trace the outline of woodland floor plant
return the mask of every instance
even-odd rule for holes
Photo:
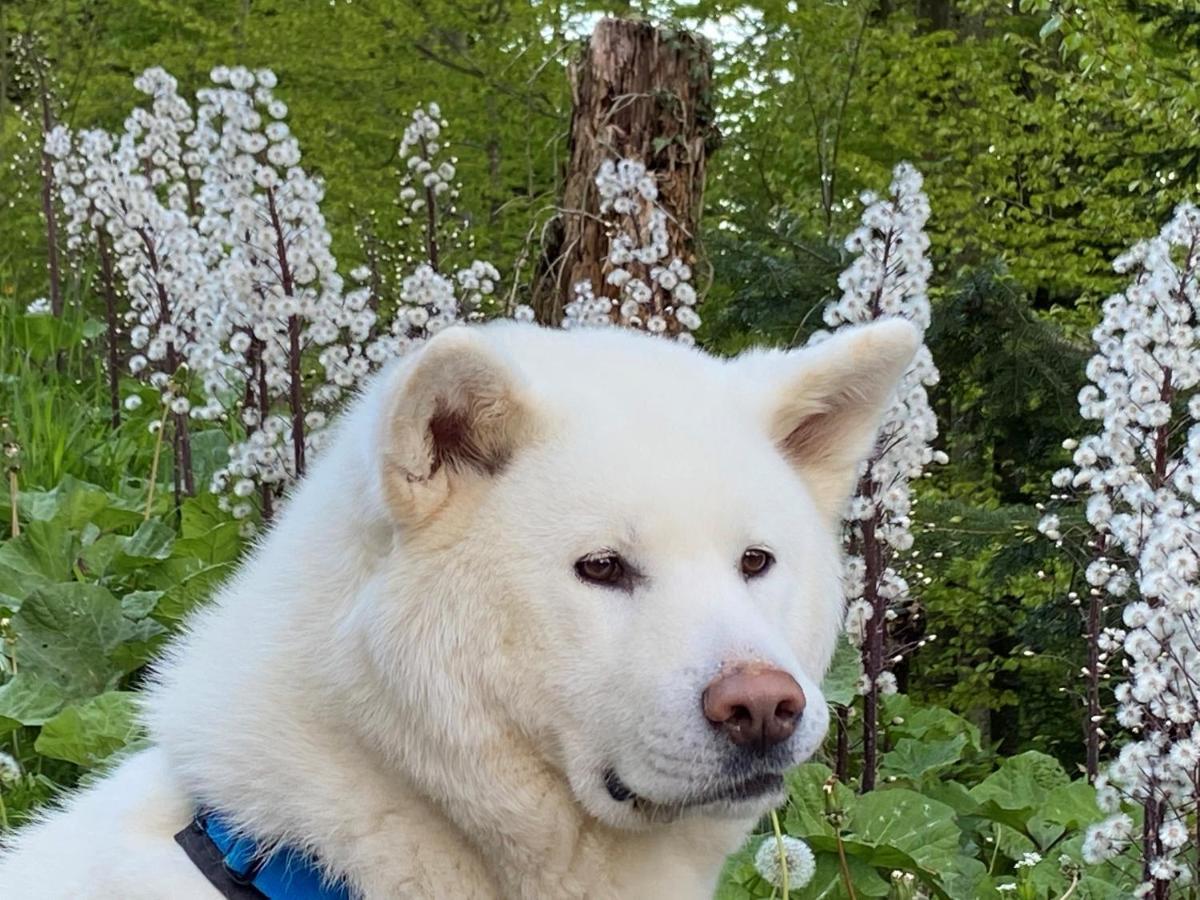
[[[862,791],[876,787],[880,697],[897,692],[897,681],[892,669],[909,652],[933,637],[906,641],[903,628],[919,615],[907,581],[897,569],[899,555],[912,549],[911,519],[913,502],[909,482],[920,477],[925,466],[944,455],[930,446],[937,433],[937,422],[927,400],[926,388],[937,383],[938,373],[927,347],[921,346],[884,419],[876,447],[865,464],[847,514],[847,566],[844,581],[847,603],[846,634],[862,654],[863,674],[861,683],[863,744]],[[923,229],[930,212],[920,173],[908,163],[897,165],[887,197],[864,192],[862,222],[844,242],[848,252],[859,254],[838,279],[843,295],[826,307],[824,321],[830,328],[848,327],[892,316],[907,318],[924,331],[931,317],[926,287],[931,267],[926,255],[928,240]],[[837,718],[840,752],[839,774],[845,779],[846,710],[840,710]],[[828,336],[819,331],[814,340]]]
[[[1088,383],[1079,394],[1081,416],[1099,424],[1098,430],[1076,442],[1072,466],[1055,475],[1055,486],[1082,496],[1094,557],[1086,571],[1094,614],[1087,635],[1095,663],[1084,675],[1098,682],[1119,659],[1115,720],[1129,735],[1108,768],[1096,778],[1099,800],[1110,816],[1091,830],[1085,850],[1091,862],[1107,860],[1137,842],[1144,867],[1136,896],[1166,900],[1174,888],[1196,882],[1196,828],[1200,767],[1200,557],[1197,547],[1200,519],[1200,360],[1195,329],[1200,316],[1200,208],[1184,202],[1156,237],[1139,243],[1115,261],[1117,270],[1132,277],[1128,286],[1103,303],[1103,319],[1094,332],[1096,353],[1088,364]],[[1049,538],[1062,540],[1060,517],[1051,513],[1040,525]],[[1121,608],[1121,624],[1100,628],[1105,603]],[[1125,797],[1141,806],[1140,825],[1120,804]]]

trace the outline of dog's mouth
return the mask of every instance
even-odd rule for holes
[[[781,773],[767,772],[739,778],[728,778],[713,786],[708,786],[703,790],[669,801],[660,801],[641,796],[632,790],[613,769],[609,768],[603,774],[604,785],[610,797],[618,803],[630,803],[635,810],[651,814],[654,818],[667,817],[700,807],[721,804],[735,804],[781,794],[784,788],[784,777]]]

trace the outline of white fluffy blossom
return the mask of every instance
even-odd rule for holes
[[[662,206],[654,174],[636,159],[604,160],[594,179],[600,200],[599,211],[606,221],[610,236],[601,285],[584,280],[572,285],[572,295],[564,310],[563,328],[600,327],[617,324],[668,336],[689,344],[694,342],[693,332],[701,325],[701,318],[694,308],[699,299],[692,282],[692,269],[681,255],[682,248],[673,246],[667,210]]]
[[[174,414],[178,465],[182,463],[185,483],[189,483],[187,415],[179,410],[190,383],[189,345],[197,337],[197,314],[205,302],[209,284],[203,239],[194,227],[192,203],[192,155],[185,145],[196,127],[192,107],[177,92],[176,80],[160,68],[150,68],[135,79],[134,86],[149,98],[148,105],[135,108],[125,119],[123,132],[116,135],[95,128],[74,133],[61,126],[46,137],[46,151],[55,158],[54,171],[64,209],[68,247],[73,253],[88,245],[100,246],[111,262],[112,278],[120,280],[127,305],[124,315],[136,352],[128,359],[129,371],[157,389]]]
[[[307,454],[319,447],[324,409],[371,370],[365,350],[376,319],[365,290],[346,290],[330,248],[332,239],[321,210],[325,186],[302,168],[300,146],[286,124],[286,105],[274,97],[275,76],[266,70],[218,67],[211,72],[212,86],[197,92],[195,107],[179,95],[175,79],[158,67],[140,74],[134,85],[150,98],[148,105],[134,109],[117,137],[100,130],[55,133],[46,145],[56,156],[69,238],[76,245],[110,239],[116,276],[127,299],[131,371],[161,391],[180,428],[187,418],[238,422],[246,429],[230,446],[229,465],[214,478],[214,488],[250,480],[273,491],[302,472]]]
[[[1115,687],[1117,723],[1133,733],[1109,768],[1102,788],[1142,804],[1147,822],[1142,852],[1150,879],[1140,887],[1143,893],[1179,876],[1179,861],[1194,857],[1194,840],[1185,823],[1197,813],[1196,785],[1200,779],[1200,683],[1200,496],[1200,332],[1200,208],[1183,203],[1157,237],[1141,242],[1115,261],[1116,270],[1132,276],[1127,288],[1104,301],[1102,321],[1093,332],[1096,352],[1087,365],[1088,384],[1078,393],[1082,416],[1099,424],[1096,431],[1071,444],[1074,464],[1055,485],[1070,486],[1086,496],[1087,519],[1103,552],[1084,572],[1091,589],[1123,601],[1122,628],[1110,628],[1099,643],[1102,651],[1123,650],[1125,679]],[[1119,814],[1090,829],[1084,851],[1089,861],[1101,861],[1121,852],[1135,838],[1129,817]],[[1057,531],[1057,521],[1043,521],[1043,532]]]
[[[376,284],[372,290],[388,295],[375,298],[376,304],[391,311],[391,325],[373,338],[365,352],[374,363],[402,353],[453,323],[479,320],[500,286],[501,273],[489,262],[471,258],[474,240],[467,220],[456,205],[462,189],[456,179],[458,160],[449,154],[445,135],[446,123],[436,102],[414,109],[400,145],[399,230],[402,238],[391,243],[374,234],[359,233],[368,245],[370,263],[351,274],[359,282]]]
[[[22,772],[21,767],[16,758],[6,752],[0,751],[0,786],[6,786],[15,783],[21,776]]]
[[[911,604],[908,583],[893,565],[897,555],[911,549],[912,500],[910,484],[937,456],[930,444],[937,434],[937,421],[927,399],[926,388],[937,383],[938,371],[927,348],[923,344],[902,380],[884,418],[876,448],[859,474],[858,489],[848,508],[849,533],[847,561],[843,584],[848,606],[846,625],[848,637],[865,655],[881,661],[894,658],[898,648],[885,648],[887,621]],[[839,277],[840,297],[829,303],[823,314],[829,328],[848,327],[888,317],[905,317],[924,331],[931,318],[926,286],[932,268],[926,256],[929,241],[923,230],[930,211],[918,170],[903,162],[895,168],[888,197],[864,194],[861,224],[846,240],[845,249],[858,255]],[[877,671],[862,680],[861,691],[895,692],[896,680],[890,671]],[[828,331],[814,335],[814,342],[828,338]],[[868,557],[877,561],[868,567]]]
[[[816,871],[816,863],[814,855],[808,844],[801,839],[788,835],[784,835],[780,838],[768,837],[759,845],[754,858],[754,866],[763,879],[776,888],[783,888],[783,869],[785,863],[789,889],[804,888],[813,878]],[[781,861],[780,843],[783,851]]]

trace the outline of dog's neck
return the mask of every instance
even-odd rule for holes
[[[485,698],[462,693],[447,665],[416,631],[436,626],[415,607],[405,634],[379,633],[362,591],[388,591],[378,570],[396,535],[378,511],[363,508],[362,468],[355,448],[338,445],[318,464],[327,471],[305,483],[247,567],[199,617],[164,665],[148,708],[151,731],[194,801],[220,809],[258,840],[291,844],[313,853],[336,874],[346,876],[368,899],[407,896],[583,897],[710,896],[723,859],[739,842],[750,823],[689,821],[641,833],[611,830],[583,812],[564,777],[525,736],[496,718]],[[363,664],[388,652],[400,654],[397,666]],[[451,614],[444,609],[424,611],[433,617]]]

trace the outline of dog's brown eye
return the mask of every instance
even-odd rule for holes
[[[758,548],[750,548],[744,552],[741,562],[741,569],[744,576],[750,578],[760,576],[766,572],[774,562],[774,558],[768,551]]]
[[[596,584],[605,585],[616,585],[622,581],[626,570],[621,559],[616,553],[597,556],[586,557],[576,561],[575,570],[579,577],[585,581]]]

